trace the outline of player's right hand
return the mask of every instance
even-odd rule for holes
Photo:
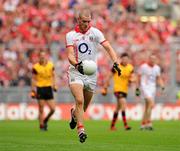
[[[113,67],[114,70],[118,72],[118,76],[122,75],[121,74],[121,69],[119,67],[117,62],[114,62]]]
[[[32,96],[30,97],[34,99],[37,98],[37,94],[36,94],[35,90],[32,90],[30,95]]]
[[[82,62],[82,61],[78,63],[76,65],[75,63],[75,68],[82,74],[84,75],[83,67]]]
[[[107,88],[102,88],[101,90],[101,94],[104,96],[108,95],[107,94]]]
[[[136,88],[135,92],[136,96],[140,96],[141,94],[141,92],[139,88]]]

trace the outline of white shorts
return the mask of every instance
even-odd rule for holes
[[[153,100],[155,100],[156,90],[156,88],[154,87],[141,87],[142,96],[144,99],[149,98]]]
[[[84,75],[83,75],[78,71],[74,68],[70,68],[68,74],[69,81],[69,85],[75,83],[83,85],[85,90],[87,90],[91,92],[94,92],[96,87],[97,77],[96,73],[90,76]]]

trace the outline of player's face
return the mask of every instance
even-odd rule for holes
[[[153,66],[154,65],[155,65],[157,61],[156,56],[152,55],[153,56],[150,56],[149,60],[149,64]]]
[[[127,56],[125,56],[121,58],[121,64],[125,66],[129,63],[129,57]]]
[[[79,16],[78,22],[79,20],[79,24],[80,30],[85,31],[89,28],[91,20],[91,16],[88,17],[82,16],[80,18]]]
[[[39,59],[41,63],[44,63],[46,61],[47,57],[47,56],[45,52],[41,52],[39,55]]]

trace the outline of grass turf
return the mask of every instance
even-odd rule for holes
[[[180,151],[180,121],[167,121],[169,122],[160,121],[154,122],[155,131],[139,131],[139,122],[129,122],[133,129],[130,131],[125,131],[123,128],[122,123],[117,123],[118,130],[113,132],[109,130],[110,121],[86,121],[85,124],[86,130],[88,137],[85,143],[81,144],[78,139],[77,135],[76,130],[70,130],[68,123],[68,121],[49,121],[49,128],[48,132],[42,132],[38,130],[38,121],[0,121],[0,151],[84,151],[146,151]]]

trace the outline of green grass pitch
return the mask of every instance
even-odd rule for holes
[[[122,126],[122,123],[118,122],[117,125],[118,130],[113,132],[109,130],[110,121],[86,121],[85,124],[86,130],[88,137],[85,143],[81,144],[77,136],[76,130],[70,130],[68,123],[68,121],[49,121],[49,129],[47,132],[43,132],[39,131],[38,126],[38,121],[0,121],[0,151],[84,151],[146,151],[180,151],[180,121],[167,121],[169,122],[162,121],[158,121],[154,122],[155,131],[139,131],[139,122],[135,122],[131,121],[130,124],[132,127],[132,131],[125,131]]]

